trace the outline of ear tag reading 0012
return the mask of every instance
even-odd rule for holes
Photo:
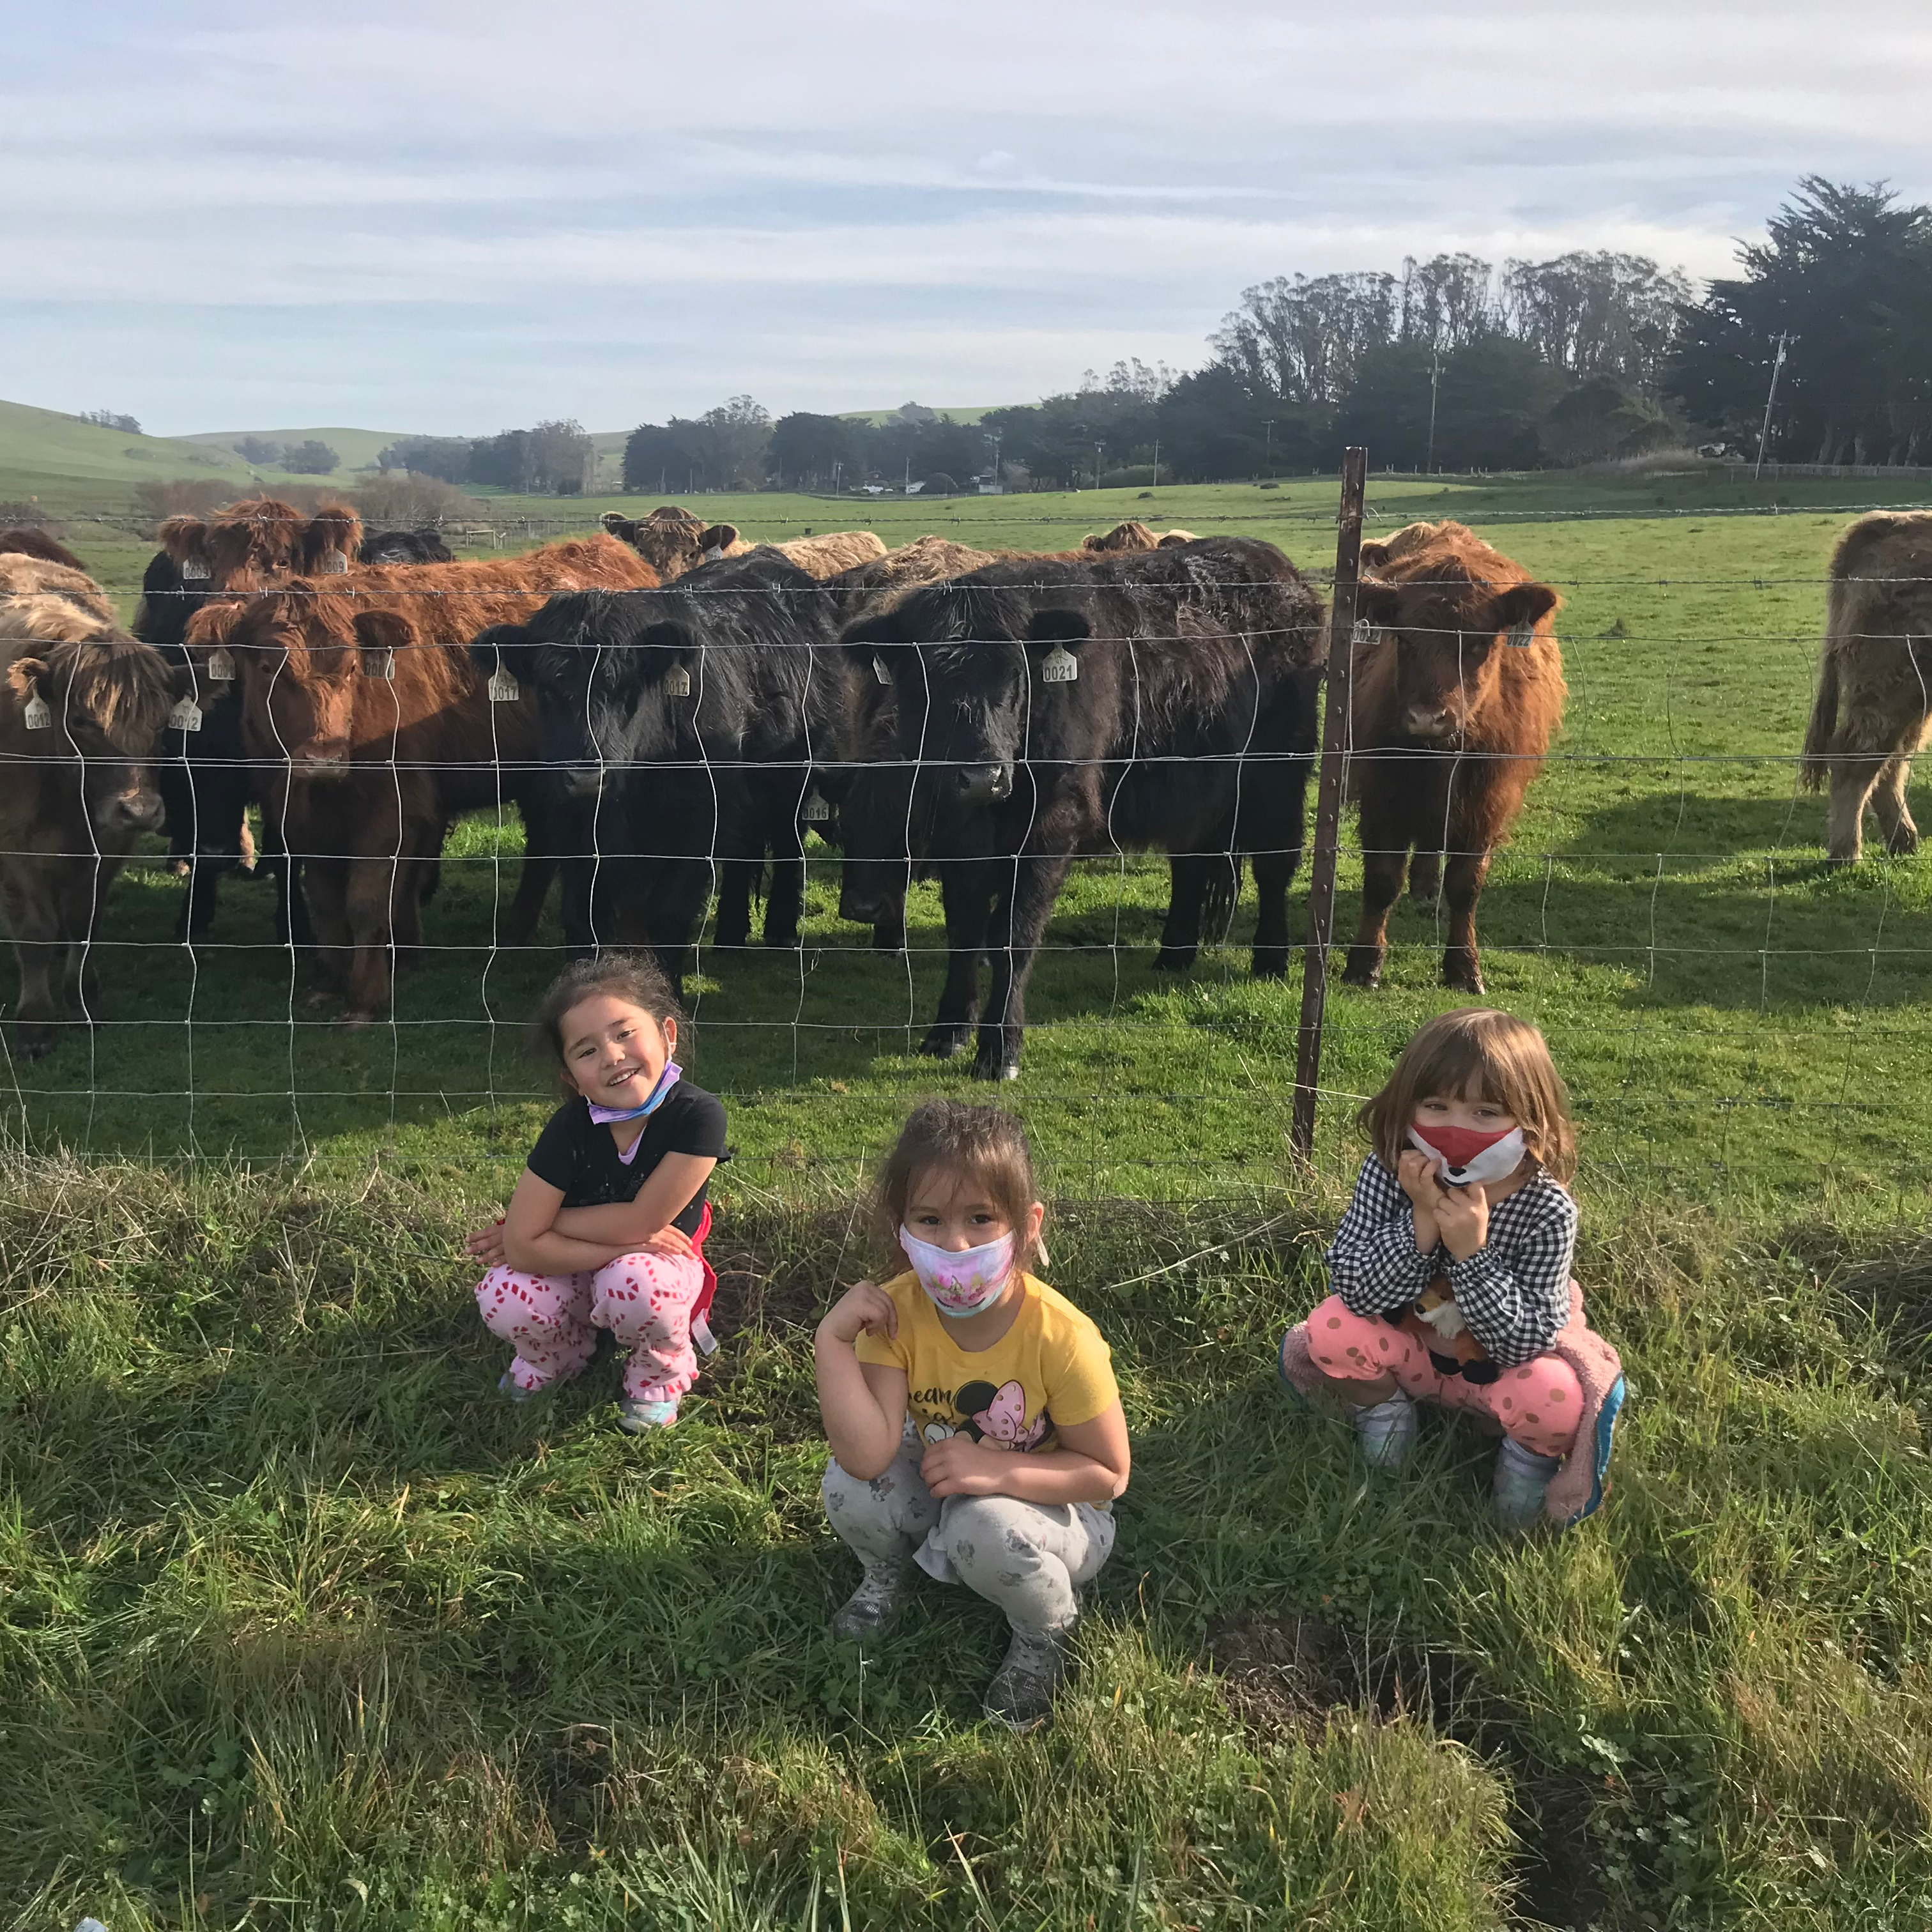
[[[882,657],[875,653],[871,664],[876,681],[882,686],[889,686],[891,682],[890,672]]]
[[[170,728],[187,732],[198,732],[202,726],[202,712],[192,697],[184,696],[176,703],[168,716],[167,724]]]
[[[803,822],[814,824],[828,822],[831,816],[830,806],[815,790],[808,794],[804,801],[801,812],[801,818]]]
[[[1039,676],[1042,683],[1053,684],[1078,681],[1078,664],[1076,658],[1063,646],[1058,646],[1041,659],[1039,668]]]
[[[520,694],[518,681],[500,663],[489,678],[488,688],[489,700],[493,704],[516,703]]]
[[[22,707],[22,720],[25,728],[30,730],[51,728],[52,717],[52,710],[36,688]]]
[[[206,666],[206,676],[211,682],[226,682],[234,681],[235,666],[232,657],[225,648],[217,648],[210,653]]]
[[[681,664],[673,667],[667,674],[664,682],[664,687],[668,694],[676,697],[688,697],[693,688],[689,670]]]
[[[365,676],[392,680],[394,678],[394,653],[392,647],[383,647],[377,651],[364,653],[362,662],[362,674]]]

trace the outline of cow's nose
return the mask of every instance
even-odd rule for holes
[[[115,801],[118,814],[125,825],[139,831],[158,828],[164,817],[164,804],[158,791],[144,790],[122,795]]]
[[[1422,738],[1434,738],[1447,735],[1452,723],[1448,710],[1442,707],[1413,706],[1408,711],[1406,723],[1411,735]]]
[[[568,768],[565,778],[566,788],[572,796],[581,799],[596,797],[601,790],[604,768],[594,765],[578,765]]]
[[[962,766],[956,774],[959,796],[964,803],[979,805],[1001,802],[1012,796],[1014,773],[1010,763],[1000,762]]]

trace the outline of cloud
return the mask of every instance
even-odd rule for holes
[[[103,400],[167,429],[307,415],[458,431],[569,412],[600,426],[698,407],[749,386],[772,408],[1026,399],[1124,354],[1190,364],[1243,286],[1278,273],[1381,266],[1454,247],[1498,260],[1607,245],[1718,273],[1804,172],[1891,179],[1913,196],[1932,194],[1932,14],[1894,0],[1824,20],[1810,0],[1760,0],[1748,19],[1716,0],[1601,6],[1496,0],[1427,19],[1385,0],[1349,10],[1207,0],[1172,6],[985,0],[968,16],[874,0],[832,0],[808,16],[759,0],[734,8],[728,32],[658,9],[586,14],[548,0],[415,0],[406,10],[340,0],[327,16],[248,16],[201,0],[158,10],[100,0],[20,29],[0,82],[0,147],[10,188],[0,292],[21,399],[76,409]]]

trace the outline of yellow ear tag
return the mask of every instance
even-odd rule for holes
[[[500,663],[489,678],[488,688],[489,700],[493,704],[517,702],[520,694],[519,682]]]
[[[52,720],[51,709],[40,696],[36,688],[22,708],[22,720],[25,728],[30,730],[50,729]]]
[[[224,648],[217,648],[210,653],[206,666],[206,676],[209,681],[214,682],[232,682],[235,676],[235,667],[232,656]]]
[[[691,695],[692,684],[689,670],[681,664],[673,667],[666,675],[664,686],[667,694],[675,697],[686,697]]]
[[[1057,646],[1040,661],[1039,670],[1040,680],[1046,685],[1078,681],[1078,666],[1076,658],[1062,646]]]
[[[202,728],[203,713],[192,697],[184,696],[173,706],[166,721],[169,728],[188,732],[197,732]]]

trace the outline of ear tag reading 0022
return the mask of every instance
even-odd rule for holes
[[[22,721],[25,728],[30,730],[51,728],[52,717],[51,709],[35,688],[22,708]]]
[[[1505,634],[1505,641],[1509,646],[1528,649],[1534,641],[1534,622],[1522,622],[1510,627]]]
[[[1038,676],[1042,683],[1052,684],[1077,681],[1078,676],[1078,664],[1076,658],[1063,646],[1058,646],[1040,660]]]
[[[520,694],[518,681],[500,663],[489,678],[488,686],[489,700],[493,704],[516,703]]]
[[[693,683],[688,670],[681,664],[673,667],[667,674],[664,682],[664,687],[668,694],[676,697],[686,697],[691,694]]]
[[[211,682],[226,682],[234,681],[235,666],[232,657],[225,648],[217,648],[210,653],[206,666],[206,676]]]
[[[169,728],[188,732],[198,732],[202,726],[202,712],[192,697],[184,695],[173,706],[166,720]]]

